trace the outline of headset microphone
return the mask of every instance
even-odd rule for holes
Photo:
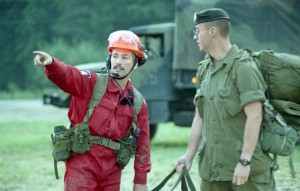
[[[119,73],[110,72],[110,75],[114,78],[118,78],[120,76]]]
[[[111,69],[111,54],[110,54],[107,59],[106,62],[106,68],[110,75],[110,77],[111,75],[113,79],[114,77],[114,79],[119,77],[120,76],[119,73],[111,72],[110,73]]]

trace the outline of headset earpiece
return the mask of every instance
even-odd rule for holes
[[[144,57],[142,59],[138,59],[138,66],[140,66],[144,64],[144,62],[145,64],[148,59],[147,51],[144,46],[145,45],[141,45],[142,53],[143,51]]]
[[[111,53],[107,58],[106,62],[106,66],[107,70],[110,70],[111,68]]]

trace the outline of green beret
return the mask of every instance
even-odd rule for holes
[[[227,13],[223,9],[217,8],[210,8],[212,9],[207,9],[199,12],[195,12],[194,15],[194,19],[195,25],[202,23],[208,22],[216,20],[225,19],[230,20],[230,19]]]

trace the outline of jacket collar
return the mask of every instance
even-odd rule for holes
[[[113,80],[110,76],[109,79],[108,86],[107,88],[109,92],[119,92],[122,96],[124,91],[126,97],[130,97],[134,95],[128,95],[131,94],[127,92],[130,92],[128,91],[133,92],[133,87],[131,81],[129,80],[126,86],[123,90],[123,92],[121,89]]]

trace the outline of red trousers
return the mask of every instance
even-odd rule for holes
[[[93,145],[92,150],[81,155],[74,154],[70,159],[66,161],[66,171],[64,179],[65,191],[119,191],[120,187],[122,168],[118,167],[116,163],[116,156],[113,150],[97,145]]]

